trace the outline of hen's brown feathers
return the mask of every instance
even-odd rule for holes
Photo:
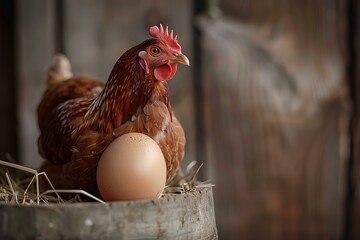
[[[185,137],[184,132],[176,117],[172,117],[166,105],[160,101],[155,101],[148,104],[143,108],[139,108],[132,119],[114,130],[114,136],[117,137],[130,132],[138,132],[146,134],[155,140],[159,145],[167,162],[168,179],[171,177],[179,163],[184,158]]]
[[[180,124],[172,114],[168,93],[168,82],[156,80],[152,74],[146,74],[139,64],[138,53],[150,44],[156,43],[156,39],[150,39],[124,53],[116,63],[105,86],[100,82],[88,78],[76,77],[63,81],[57,81],[49,85],[38,108],[39,127],[41,132],[38,142],[40,155],[49,161],[44,164],[43,170],[48,173],[55,186],[59,188],[79,188],[97,194],[96,175],[96,167],[102,153],[114,138],[129,132],[140,132],[150,136],[158,143],[164,155],[168,171],[168,178],[172,175],[182,159],[184,154],[185,136]]]

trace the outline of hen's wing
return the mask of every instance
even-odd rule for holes
[[[73,156],[71,151],[75,141],[74,134],[78,129],[83,120],[91,101],[90,100],[101,92],[104,84],[96,80],[80,77],[75,77],[70,79],[50,84],[43,96],[38,108],[38,122],[41,134],[38,139],[38,146],[40,155],[51,162],[57,164],[62,164],[71,160]]]
[[[84,118],[92,101],[85,97],[68,100],[57,106],[50,114],[47,121],[44,126],[45,129],[41,133],[38,140],[39,151],[43,158],[49,160],[44,162],[41,171],[45,171],[51,179],[52,184],[57,188],[76,189],[82,189],[93,194],[99,195],[97,191],[96,174],[96,167],[102,153],[106,147],[110,144],[114,137],[112,133],[107,134],[103,132],[90,129],[89,127],[83,127]]]
[[[47,173],[48,176],[51,177],[52,184],[57,188],[76,189],[81,189],[97,195],[96,170],[97,164],[103,151],[114,138],[112,134],[107,134],[87,128],[82,128],[84,117],[88,110],[91,101],[83,98],[77,98],[65,102],[57,107],[49,117],[45,131],[42,131],[39,140],[40,153],[47,161],[43,165],[41,170]]]
[[[38,121],[39,127],[41,131],[45,130],[44,126],[48,120],[53,111],[57,109],[59,105],[69,100],[80,98],[91,98],[99,94],[103,88],[104,84],[96,80],[88,78],[78,77],[74,77],[67,80],[62,81],[54,83],[49,85],[43,96],[38,108]]]
[[[137,132],[146,134],[156,141],[159,145],[165,158],[167,167],[167,178],[169,179],[177,168],[184,156],[185,136],[183,129],[181,125],[175,116],[171,116],[167,107],[163,102],[156,101],[148,104],[143,108],[138,109],[136,113],[131,120],[116,128],[113,133],[115,137],[117,137],[130,132]]]

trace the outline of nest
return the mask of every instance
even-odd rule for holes
[[[76,203],[93,201],[92,202],[106,203],[104,201],[83,190],[67,189],[55,189],[45,172],[38,172],[37,170],[10,162],[2,161],[0,159],[0,203],[21,204],[27,205]],[[209,187],[214,186],[207,182],[197,182],[196,177],[203,164],[199,165],[194,161],[187,166],[185,174],[180,167],[173,178],[164,189],[162,197],[169,194],[185,194],[199,188]],[[41,182],[44,182],[39,178],[44,178],[49,185],[51,189],[41,192]]]

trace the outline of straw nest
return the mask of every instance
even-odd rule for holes
[[[70,189],[55,189],[45,172],[38,172],[37,170],[16,164],[10,157],[9,161],[0,161],[0,203],[21,204],[29,205],[50,204],[56,204],[75,203],[93,201],[104,203],[104,201],[82,190]],[[197,182],[196,177],[203,164],[199,165],[194,161],[187,166],[185,174],[180,167],[173,178],[165,188],[162,195],[163,196],[170,194],[184,194],[198,188],[210,187],[212,184],[205,182]],[[45,180],[52,189],[41,192],[41,184],[45,178]]]

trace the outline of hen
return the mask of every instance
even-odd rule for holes
[[[151,38],[128,50],[118,59],[105,85],[93,79],[81,77],[72,77],[70,64],[64,56],[57,56],[48,73],[47,88],[38,107],[38,122],[41,133],[38,140],[39,153],[46,160],[42,167],[42,171],[45,171],[56,188],[79,189],[98,195],[98,190],[96,182],[96,168],[101,155],[106,148],[116,137],[129,132],[139,132],[148,135],[158,143],[165,157],[167,169],[167,179],[171,177],[178,166],[184,155],[185,137],[182,127],[172,112],[168,91],[168,85],[167,81],[173,78],[177,70],[177,64],[189,65],[189,60],[182,52],[175,36],[161,25],[148,28]]]

